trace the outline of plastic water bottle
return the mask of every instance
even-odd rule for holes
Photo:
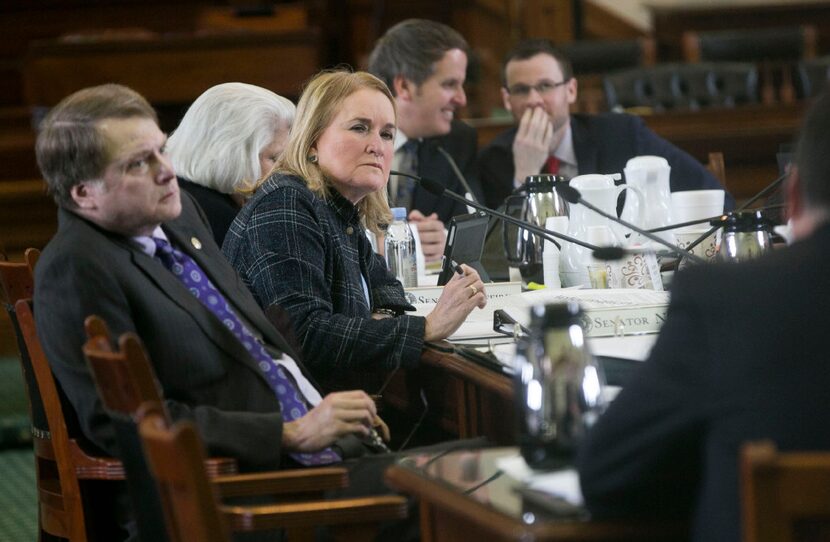
[[[557,289],[561,288],[561,284],[559,271],[560,263],[560,251],[550,240],[545,240],[542,253],[543,273],[543,278],[545,287],[551,289]],[[545,225],[546,229],[560,233],[566,234],[568,229],[568,222],[569,220],[567,216],[552,216],[546,218]]]
[[[406,209],[402,207],[392,208],[393,220],[386,232],[384,243],[386,264],[390,270],[405,288],[417,286],[417,257],[414,237],[406,218]]]

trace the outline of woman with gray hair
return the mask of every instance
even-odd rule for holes
[[[182,188],[194,196],[206,214],[218,246],[222,245],[226,233],[239,209],[261,178],[268,175],[287,142],[289,130],[294,118],[295,106],[291,101],[259,86],[233,82],[217,85],[207,90],[193,102],[167,143],[167,149]]]

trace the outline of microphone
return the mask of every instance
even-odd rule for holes
[[[575,204],[579,203],[603,217],[613,221],[657,243],[667,247],[673,254],[681,258],[685,257],[697,263],[706,263],[704,260],[668,242],[654,234],[604,211],[584,199],[578,190],[569,185],[564,185],[556,188],[558,192],[568,203]]]
[[[789,175],[789,171],[787,171],[774,180],[768,185],[747,201],[732,213],[738,213],[747,209],[747,207],[762,197],[768,194],[778,187]],[[691,250],[701,243],[719,228],[722,227],[719,222],[687,246],[686,250]],[[724,216],[722,221],[726,221],[726,216]]]
[[[474,192],[461,172],[452,156],[439,144],[436,148],[446,159],[456,177],[460,182],[467,194],[470,194],[471,199],[479,203]]]
[[[556,239],[573,243],[593,251],[599,247],[570,236],[549,230],[519,219],[498,211],[493,210],[477,202],[473,201],[445,188],[442,184],[434,180],[401,172],[390,170],[390,175],[402,176],[414,180],[427,191],[436,196],[445,196],[481,211],[490,216],[494,216],[528,231],[559,246]]]
[[[694,220],[679,223],[671,224],[665,226],[649,229],[648,231],[652,233],[656,233],[686,227],[688,226],[706,223],[712,223],[715,221],[725,221],[727,215],[720,215]]]

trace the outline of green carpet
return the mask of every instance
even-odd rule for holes
[[[0,452],[0,518],[0,542],[34,542],[37,538],[37,499],[35,487],[35,472],[33,452],[29,449],[11,449]]]
[[[28,413],[28,402],[19,359],[3,357],[0,361],[0,449],[25,445],[31,442]]]
[[[28,403],[19,362],[16,358],[0,358],[0,542],[34,542],[37,538],[37,499],[35,485],[35,470],[28,416]]]

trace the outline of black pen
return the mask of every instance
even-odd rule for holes
[[[463,269],[460,264],[453,260],[450,261],[451,265],[454,269],[459,275],[463,275],[465,274]]]

